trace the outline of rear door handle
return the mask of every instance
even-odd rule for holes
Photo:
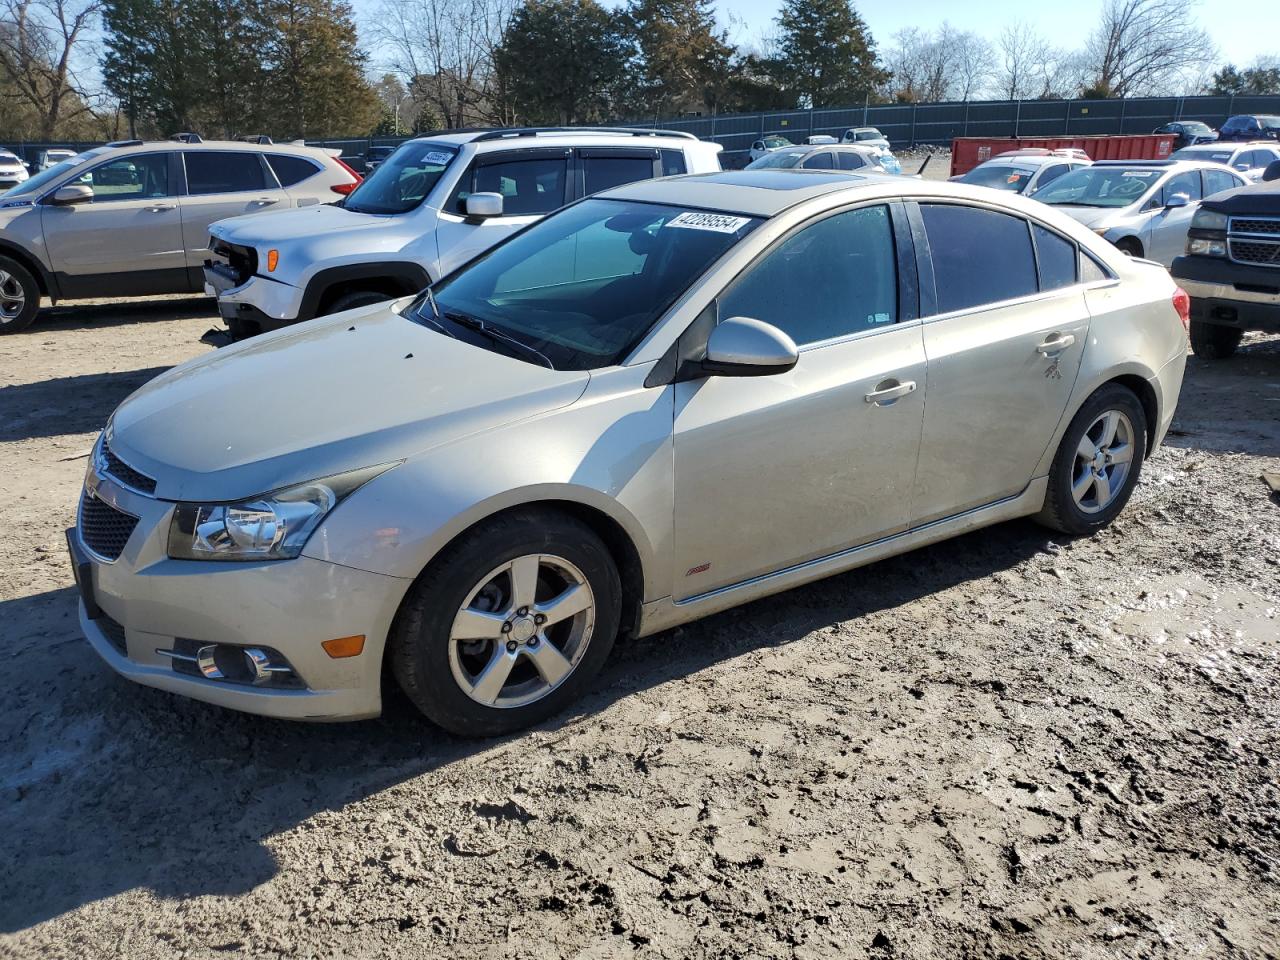
[[[864,396],[865,402],[879,405],[885,405],[911,393],[916,390],[916,383],[912,381],[900,382],[895,379],[889,379],[877,384],[876,389]]]
[[[1070,334],[1060,335],[1055,334],[1036,346],[1037,353],[1047,356],[1061,352],[1075,343],[1075,336]]]

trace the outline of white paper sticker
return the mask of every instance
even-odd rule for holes
[[[685,212],[664,224],[664,227],[670,227],[701,230],[733,234],[750,222],[750,218],[719,214],[696,212]]]
[[[433,151],[425,154],[422,159],[422,162],[432,164],[447,165],[453,156],[446,152]]]
[[[1122,174],[1123,177],[1130,177],[1149,178],[1155,175],[1155,171],[1124,171]]]

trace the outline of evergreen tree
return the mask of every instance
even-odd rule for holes
[[[637,106],[646,116],[676,115],[689,112],[716,113],[732,76],[730,62],[735,49],[727,42],[727,33],[716,28],[712,0],[633,0],[625,13],[636,53],[632,69],[632,87],[638,100]]]
[[[776,22],[779,30],[778,53],[773,62],[774,71],[781,86],[791,92],[797,105],[814,108],[857,103],[872,95],[876,88],[890,77],[879,65],[872,38],[866,24],[848,0],[785,0]]]
[[[594,0],[528,0],[514,15],[495,54],[495,67],[523,122],[534,124],[571,124],[609,119],[625,74],[628,46],[620,19]]]

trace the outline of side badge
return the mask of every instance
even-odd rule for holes
[[[712,564],[708,562],[690,568],[686,573],[686,577],[687,577],[706,572],[711,568]]]

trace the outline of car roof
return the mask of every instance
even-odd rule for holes
[[[802,171],[757,169],[686,175],[631,183],[600,193],[600,197],[722,211],[768,218],[809,199],[869,182],[870,178],[859,174],[826,170]]]
[[[1049,163],[1089,163],[1085,158],[1054,155],[1016,155],[1018,156],[995,157],[980,164],[977,166],[1024,166],[1035,167],[1045,165]]]
[[[226,141],[204,140],[198,143],[189,143],[172,139],[151,141],[126,141],[109,144],[94,149],[100,151],[113,150],[122,154],[155,152],[158,148],[188,151],[221,151],[294,153],[299,155],[314,156],[321,154],[328,156],[327,148],[311,146],[300,143],[282,143],[264,144],[235,140]]]
[[[566,145],[587,145],[602,142],[658,143],[663,146],[685,147],[693,143],[705,143],[709,147],[719,149],[720,145],[698,139],[684,132],[635,128],[504,128],[462,131],[448,131],[417,138],[420,142],[454,145],[475,144],[479,150],[488,147],[532,146],[537,142],[553,141],[560,142],[570,141]]]
[[[823,151],[848,152],[863,154],[871,154],[875,152],[873,148],[867,147],[853,143],[831,142],[833,143],[798,144],[780,148],[774,154],[804,154]]]

